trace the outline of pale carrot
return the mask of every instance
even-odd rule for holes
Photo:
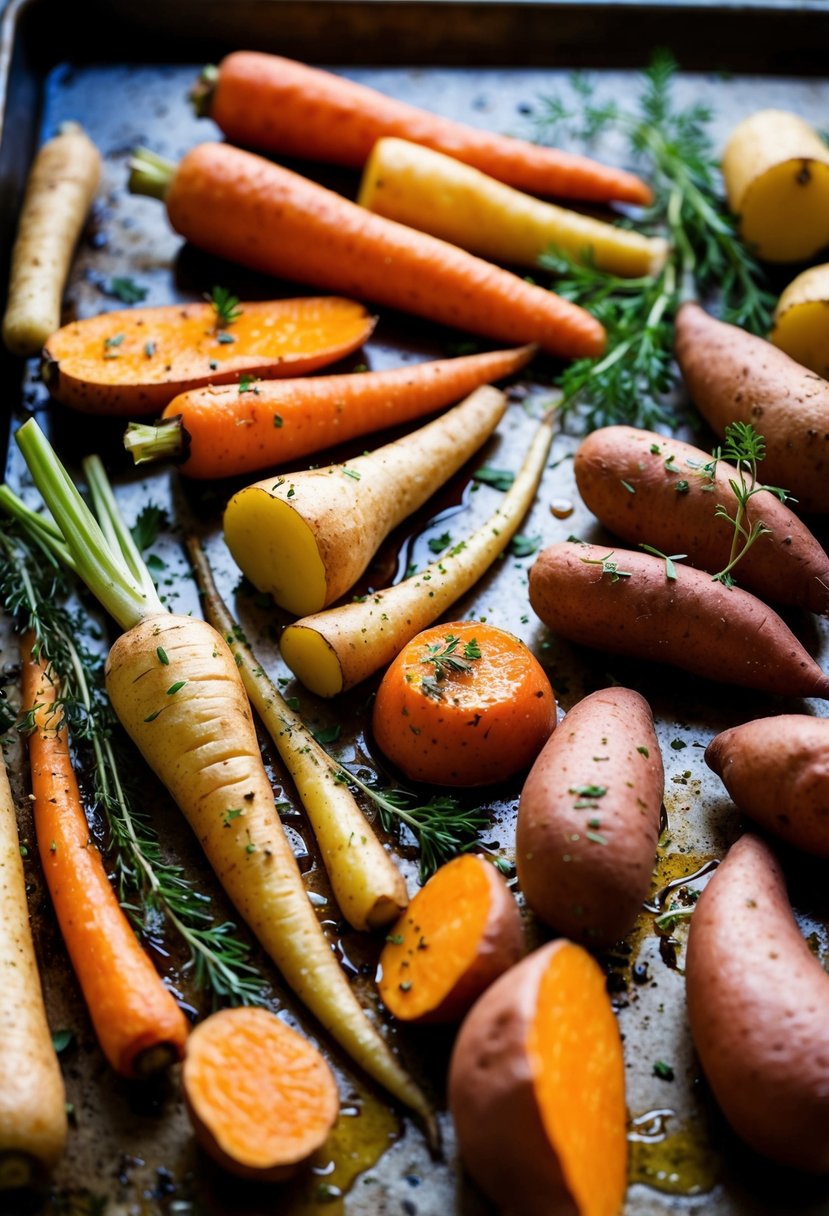
[[[263,158],[225,144],[206,143],[189,151],[178,166],[141,149],[132,159],[131,191],[163,197],[172,228],[201,249],[266,273],[395,308],[498,341],[518,343],[536,342],[550,354],[565,358],[592,357],[603,353],[605,338],[603,326],[582,308],[445,242],[369,212],[329,190]]]
[[[188,1030],[186,1019],[137,940],[108,879],[100,853],[91,838],[69,752],[68,732],[63,722],[58,678],[37,647],[31,631],[21,638],[23,701],[33,726],[28,736],[36,834],[41,861],[60,928],[102,1049],[112,1068],[128,1078],[145,1077],[169,1066],[182,1057]]]
[[[191,1035],[182,1072],[184,1100],[198,1139],[206,1151],[225,1169],[242,1177],[260,1181],[278,1181],[290,1176],[324,1143],[339,1114],[339,1096],[332,1070],[318,1050],[271,1012],[257,1007],[222,1010],[203,1021]]]
[[[259,384],[254,391],[242,393],[235,387],[205,389],[184,393],[172,401],[157,426],[138,423],[129,425],[124,443],[137,463],[165,458],[181,458],[180,471],[192,477],[204,479],[224,477],[287,463],[362,435],[423,417],[463,397],[481,385],[512,375],[525,365],[535,352],[532,346],[404,366],[393,370],[317,377]]]
[[[651,189],[635,175],[582,156],[474,128],[392,98],[366,86],[283,57],[240,50],[226,57],[218,67],[206,68],[192,95],[199,114],[209,115],[231,141],[279,154],[355,167],[363,166],[378,138],[394,135],[442,151],[515,187],[535,193],[595,201],[617,200],[645,204],[651,200]]]
[[[213,297],[226,301],[225,308],[208,302],[117,310],[72,322],[51,335],[44,347],[41,374],[53,398],[83,412],[131,415],[157,414],[179,393],[208,384],[248,383],[258,378],[283,378],[312,372],[352,353],[370,337],[376,321],[359,303],[336,297],[315,297],[242,303],[215,288]]]

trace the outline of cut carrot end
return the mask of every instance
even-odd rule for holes
[[[259,1008],[234,1008],[212,1015],[197,1027],[190,1038],[183,1070],[184,1097],[198,1137],[204,1148],[227,1169],[244,1177],[274,1181],[286,1177],[323,1144],[337,1118],[340,1103],[332,1070],[315,1047],[271,1013]]]

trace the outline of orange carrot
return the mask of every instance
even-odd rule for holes
[[[385,674],[374,701],[373,728],[378,747],[411,779],[449,786],[474,786],[503,781],[531,764],[553,730],[556,722],[556,699],[544,671],[523,642],[505,631],[473,620],[434,626],[417,635],[399,654]]]
[[[380,959],[379,993],[386,1008],[400,1020],[422,1022],[459,1021],[490,983],[520,959],[524,951],[520,911],[506,883],[492,863],[477,855],[463,854],[441,867],[415,896],[386,939]]]
[[[182,1057],[188,1030],[185,1017],[138,942],[108,880],[100,854],[91,839],[69,753],[68,733],[61,724],[60,689],[51,667],[36,655],[34,634],[28,633],[21,639],[24,705],[33,712],[34,727],[28,737],[36,832],[41,861],[61,930],[103,1052],[113,1069],[129,1078],[146,1077],[167,1067]]]
[[[361,168],[379,138],[393,135],[442,151],[513,186],[534,193],[596,201],[616,200],[647,204],[652,196],[649,187],[633,174],[598,163],[586,157],[473,128],[387,96],[371,88],[279,56],[241,51],[228,55],[217,68],[208,68],[192,94],[199,113],[209,115],[232,142],[274,153]]]
[[[172,227],[193,244],[216,255],[292,281],[372,301],[500,341],[520,343],[536,342],[551,354],[567,358],[597,356],[603,352],[605,336],[602,325],[580,307],[438,239],[369,212],[329,190],[263,158],[225,144],[206,143],[191,150],[177,166],[143,150],[133,157],[130,189],[164,198]]]
[[[253,391],[240,393],[237,387],[212,388],[183,393],[168,405],[158,426],[130,425],[125,442],[137,462],[183,455],[181,471],[194,478],[219,478],[286,463],[368,433],[422,417],[464,397],[479,386],[514,374],[532,358],[533,346],[400,367],[392,370],[256,384]]]
[[[339,1097],[332,1071],[316,1047],[270,1012],[260,1008],[234,1008],[216,1013],[200,1024],[189,1038],[182,1077],[185,1102],[198,1139],[207,1152],[226,1169],[245,1178],[262,1181],[276,1181],[288,1177],[325,1141],[339,1114]]]
[[[369,338],[376,322],[359,303],[333,296],[241,303],[230,298],[231,308],[220,312],[214,305],[203,303],[117,310],[69,323],[52,335],[45,345],[41,375],[54,399],[84,412],[137,415],[158,413],[176,394],[205,385],[234,383],[242,378],[280,378],[312,372],[352,353]]]

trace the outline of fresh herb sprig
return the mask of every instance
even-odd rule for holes
[[[542,263],[556,274],[555,291],[589,309],[607,329],[607,353],[598,360],[580,359],[571,364],[560,379],[563,414],[578,407],[588,428],[621,422],[650,427],[671,418],[665,400],[678,375],[672,361],[673,318],[684,299],[719,297],[723,319],[757,334],[768,332],[774,302],[758,263],[737,236],[734,222],[722,203],[719,180],[709,130],[711,110],[700,102],[679,110],[672,100],[672,86],[677,66],[671,54],[658,52],[643,77],[643,87],[635,112],[624,112],[616,103],[596,104],[592,82],[580,75],[573,81],[580,104],[575,114],[558,99],[542,98],[533,117],[536,138],[543,142],[558,141],[563,131],[586,144],[610,132],[625,137],[632,160],[654,189],[654,200],[636,227],[666,237],[671,249],[663,269],[652,278],[626,279],[601,273],[593,265],[576,265],[571,258],[552,250]]]
[[[488,824],[488,817],[481,808],[464,809],[453,796],[438,796],[420,805],[415,794],[402,789],[381,791],[368,785],[346,768],[340,766],[338,780],[355,786],[375,804],[382,829],[391,833],[401,824],[405,825],[416,839],[420,850],[419,878],[422,884],[444,863],[465,850]]]
[[[212,304],[215,315],[215,331],[224,331],[241,317],[243,310],[240,305],[240,300],[226,288],[215,285],[206,300]]]
[[[47,658],[61,675],[60,721],[68,726],[73,745],[90,773],[94,807],[102,816],[109,835],[120,901],[138,933],[150,942],[159,938],[166,922],[182,937],[189,951],[194,985],[198,991],[211,990],[215,1003],[251,1004],[263,1001],[264,979],[248,961],[249,949],[237,936],[232,922],[215,923],[209,899],[193,888],[179,866],[164,860],[158,840],[144,815],[136,809],[136,799],[122,775],[124,767],[114,715],[102,687],[102,658],[75,641],[88,633],[80,616],[64,607],[70,594],[63,573],[52,553],[34,537],[5,529],[0,536],[0,600],[20,633],[32,629],[38,654]],[[24,716],[19,725],[25,730],[27,722]]]
[[[439,642],[429,645],[421,662],[434,666],[434,679],[438,681],[444,680],[448,675],[456,673],[462,674],[472,672],[473,662],[481,658],[481,652],[478,642],[473,638],[465,643],[462,654],[458,654],[460,640],[457,636],[449,634],[443,639],[444,645]]]

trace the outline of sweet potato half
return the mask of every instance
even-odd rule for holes
[[[618,1216],[625,1194],[627,1149],[624,1074],[621,1041],[600,968],[582,947],[560,938],[536,951],[497,980],[482,996],[463,1023],[453,1050],[449,1078],[449,1102],[463,1164],[487,1196],[508,1216]]]
[[[749,834],[735,844],[705,889],[691,918],[686,960],[686,985],[691,1031],[705,1074],[723,1113],[737,1134],[759,1154],[783,1165],[815,1173],[829,1173],[829,977],[802,937],[791,911],[781,868],[767,845]]]
[[[520,799],[517,826],[516,861],[520,886],[533,912],[560,933],[596,949],[613,944],[627,934],[649,892],[657,844],[664,783],[663,766],[650,708],[636,691],[615,687],[593,693],[571,709],[538,757],[524,785]]]

